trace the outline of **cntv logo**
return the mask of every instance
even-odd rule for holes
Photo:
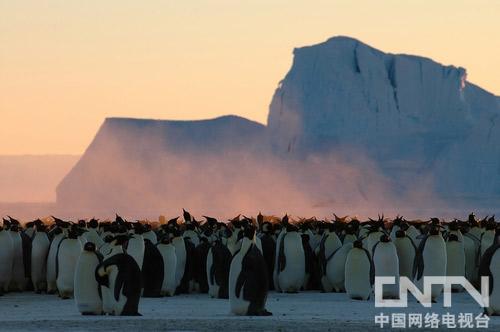
[[[409,291],[424,307],[432,307],[431,291],[432,293],[432,285],[443,285],[444,307],[451,307],[451,303],[452,285],[461,285],[481,307],[489,307],[489,277],[481,277],[481,293],[479,293],[473,285],[463,276],[431,276],[423,277],[423,292],[421,292],[413,282],[406,277],[400,277],[399,286],[399,299],[383,299],[383,285],[395,285],[395,277],[387,276],[379,276],[375,278],[374,292],[375,290],[375,307],[407,308],[408,304],[408,293]]]

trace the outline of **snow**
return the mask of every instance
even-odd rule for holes
[[[77,311],[73,300],[62,300],[54,295],[38,295],[31,293],[8,294],[0,298],[1,307],[0,314],[0,330],[17,331],[38,331],[42,330],[61,331],[79,331],[150,330],[221,330],[228,331],[243,330],[288,330],[294,331],[335,329],[341,331],[358,331],[381,330],[374,323],[374,316],[383,313],[387,315],[404,312],[409,313],[472,313],[476,316],[482,311],[468,294],[452,294],[452,308],[443,308],[440,301],[429,309],[421,307],[410,295],[409,309],[375,308],[373,301],[356,301],[348,299],[346,294],[307,292],[295,294],[285,294],[270,292],[267,302],[267,309],[274,313],[271,317],[238,317],[230,314],[228,300],[212,299],[205,294],[194,294],[154,299],[141,299],[139,310],[142,317],[81,316]],[[492,317],[489,323],[491,331],[500,329],[500,317]]]

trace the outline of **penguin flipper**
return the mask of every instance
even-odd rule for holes
[[[415,259],[414,257],[413,275],[414,279],[419,280],[422,278],[424,270],[424,266],[423,253],[427,239],[429,237],[425,237],[421,242],[416,252]]]
[[[375,268],[373,260],[368,250],[364,248],[363,249],[364,251],[370,264],[370,272],[369,270],[370,276],[369,274],[370,285],[373,286],[375,279]]]
[[[241,290],[247,278],[246,277],[246,273],[242,271],[244,271],[244,266],[242,262],[242,265],[240,273],[238,276],[237,281],[235,287],[235,294],[236,298],[240,298],[240,296]]]

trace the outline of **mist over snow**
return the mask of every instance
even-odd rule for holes
[[[240,213],[254,214],[260,211],[279,214],[286,212],[302,215],[327,216],[332,210],[361,215],[375,214],[383,211],[396,213],[404,209],[428,212],[460,207],[467,211],[472,207],[494,208],[493,202],[500,197],[500,98],[466,81],[466,69],[450,66],[444,66],[429,59],[417,56],[386,54],[351,38],[335,37],[321,44],[295,49],[292,67],[276,90],[270,106],[267,127],[233,115],[200,121],[166,121],[112,118],[106,120],[80,161],[57,187],[58,206],[83,213],[123,211],[136,216],[178,212],[183,206],[199,213],[227,216]]]

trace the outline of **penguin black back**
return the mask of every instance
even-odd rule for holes
[[[149,239],[145,239],[144,242],[145,246],[144,251],[144,257],[142,269],[142,278],[144,285],[143,297],[161,297],[161,289],[164,276],[164,264],[162,256],[159,250]]]

